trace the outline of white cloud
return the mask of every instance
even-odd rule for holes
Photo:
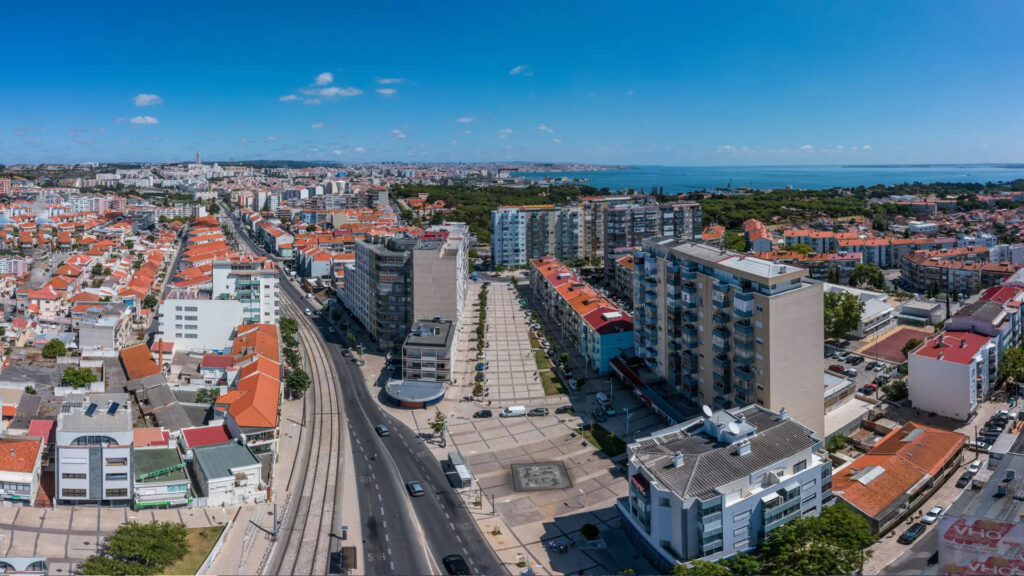
[[[813,150],[814,149],[813,145],[803,145],[805,146],[801,146],[800,150],[809,151]]]
[[[554,129],[551,128],[547,126],[543,123],[542,123],[538,126],[538,130],[539,130],[550,133],[555,133]]]
[[[533,74],[532,70],[526,65],[517,65],[507,73],[510,75],[516,76],[514,75],[532,76]]]
[[[406,82],[407,80],[403,78],[378,78],[377,81],[380,84],[388,85],[393,84],[398,84]]]
[[[397,93],[397,90],[392,88],[378,88],[380,89],[376,89],[376,92],[380,94],[388,96],[393,95]]]
[[[312,105],[319,105],[322,101],[318,98],[308,98],[303,101],[303,104]]]
[[[332,154],[337,155],[335,156],[340,156],[343,154],[342,150],[338,149],[334,149],[333,151],[332,149]]]
[[[330,84],[334,82],[334,77],[332,73],[328,72],[323,72],[316,76],[314,84],[318,86],[325,86]]]
[[[362,94],[363,90],[353,87],[342,88],[333,86],[320,89],[314,93],[322,97],[329,99],[335,99],[339,97],[350,97]]]
[[[130,123],[138,125],[154,125],[159,123],[158,119],[152,116],[145,115],[147,116],[136,116],[129,119]]]
[[[300,99],[299,96],[292,94],[288,94],[290,95],[280,96],[279,101],[283,102],[287,102],[296,101]]]
[[[277,139],[277,137],[275,136],[269,136],[268,135],[267,140],[272,141],[276,141]]]
[[[364,152],[365,150],[365,148],[361,147],[356,147],[354,150],[355,152],[360,153]]]
[[[323,127],[326,125],[322,122],[313,123],[311,127],[314,129],[318,129]]]
[[[164,103],[161,97],[155,94],[141,93],[134,97],[133,101],[135,105],[141,107],[158,105]]]
[[[552,138],[552,142],[556,143],[560,143],[563,141],[559,138]]]
[[[724,145],[717,147],[716,151],[721,152],[732,152],[736,150],[736,147],[732,145]]]
[[[462,131],[466,134],[471,134],[472,132],[471,130],[466,129],[466,130]]]
[[[865,145],[860,148],[863,150],[871,150],[872,148],[872,146],[870,145]]]
[[[393,129],[391,132],[392,136],[397,139],[404,139],[406,136],[401,130],[397,129]]]
[[[241,144],[246,144],[249,142],[247,138],[240,138],[238,142]]]
[[[506,128],[504,129],[499,130],[496,137],[499,139],[503,139],[507,137],[508,135],[513,133],[513,129]]]
[[[475,121],[475,118],[466,116],[457,119],[456,122],[461,123],[471,123]]]

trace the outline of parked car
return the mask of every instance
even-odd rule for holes
[[[879,374],[872,380],[873,384],[880,386],[886,384],[891,378],[887,375],[883,374]]]
[[[853,368],[847,368],[842,372],[847,376],[852,377],[856,377],[859,373],[857,369]]]
[[[601,408],[595,408],[592,413],[592,415],[597,422],[606,422],[608,417],[605,411]]]
[[[328,332],[333,334],[334,332],[335,334],[336,330],[333,326],[329,326],[328,328]]]
[[[965,488],[970,482],[972,478],[972,474],[969,472],[964,472],[956,482],[956,488]]]
[[[425,492],[421,483],[417,481],[413,481],[406,484],[407,489],[411,496],[416,497],[422,496]]]
[[[530,416],[547,416],[549,413],[548,408],[544,407],[539,407],[530,409],[527,415]]]
[[[874,384],[868,384],[858,389],[858,393],[867,396],[874,394],[877,388]]]
[[[1003,433],[1003,428],[998,426],[987,426],[981,430],[981,434],[986,435],[998,436]]]
[[[466,561],[461,555],[453,554],[443,558],[442,562],[447,572],[451,576],[463,576],[470,575],[471,571]]]
[[[375,430],[378,436],[384,437],[389,436],[390,432],[387,426],[383,425],[376,425]]]
[[[997,413],[998,416],[1007,418],[1008,419],[1013,419],[1015,418],[1015,414],[1007,410],[999,410]]]
[[[849,359],[848,358],[848,363],[852,365],[858,365],[864,362],[864,357],[860,356],[855,356]]]
[[[473,418],[492,418],[492,410],[484,410],[479,410],[473,413]]]
[[[979,439],[989,444],[990,446],[995,443],[998,439],[998,435],[979,435]]]
[[[919,522],[916,522],[900,535],[898,542],[902,544],[908,545],[912,543],[923,534],[926,529],[925,525]]]
[[[558,414],[563,414],[572,413],[574,408],[570,405],[564,405],[566,406],[561,406],[555,409],[555,413]]]
[[[944,508],[940,506],[933,506],[921,519],[921,523],[928,525],[935,523],[942,514],[944,512]]]
[[[968,470],[972,475],[976,474],[980,471],[981,467],[985,462],[982,460],[976,460],[970,464]]]
[[[968,443],[967,447],[978,452],[989,452],[990,444],[986,442],[978,440],[979,441],[972,441]]]
[[[846,369],[844,365],[838,364],[833,364],[828,367],[829,372],[830,371],[840,373],[844,373]]]

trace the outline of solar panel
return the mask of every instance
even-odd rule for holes
[[[90,403],[85,412],[85,415],[89,417],[93,416],[93,415],[98,407],[98,405],[94,403]]]
[[[107,411],[107,415],[115,415],[120,405],[116,402],[113,402],[110,406]]]

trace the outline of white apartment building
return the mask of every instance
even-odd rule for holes
[[[464,223],[447,223],[430,227],[420,236],[420,241],[412,251],[411,268],[413,285],[412,321],[439,318],[452,321],[456,331],[460,325],[469,283],[468,265],[469,239],[469,226]]]
[[[946,331],[934,335],[909,354],[908,392],[913,408],[962,421],[969,419],[977,410],[979,399],[987,398],[998,374],[999,348],[994,338],[977,333],[962,331]]]
[[[233,299],[242,302],[242,324],[257,323],[276,324],[280,316],[279,278],[273,262],[265,258],[250,256],[240,256],[214,262],[212,266],[212,300]]]
[[[76,505],[83,504],[117,505],[131,503],[133,483],[133,418],[128,394],[70,394],[64,398],[56,426],[56,461],[55,472],[57,493],[56,498],[59,503]]]
[[[896,324],[895,310],[888,302],[888,297],[885,293],[845,286],[837,284],[825,283],[824,288],[825,292],[849,293],[857,297],[864,305],[864,309],[861,314],[861,318],[857,328],[848,335],[858,339],[866,338],[887,330]]]
[[[823,284],[805,282],[808,270],[788,264],[781,264],[703,244],[670,237],[644,238],[642,249],[634,254],[634,343],[637,356],[686,399],[697,404],[709,404],[718,409],[756,404],[777,412],[785,409],[799,421],[819,434],[824,433],[824,408],[821,357],[824,345]]]
[[[772,531],[796,519],[819,514],[823,506],[831,501],[832,472],[829,458],[815,432],[783,413],[775,413],[754,405],[738,409],[720,410],[657,432],[628,445],[629,497],[620,499],[617,506],[628,535],[641,553],[665,574],[675,565],[699,559],[713,561],[755,549]]]
[[[212,299],[210,291],[182,290],[172,290],[159,307],[158,330],[164,340],[174,342],[177,349],[192,352],[215,350],[222,350],[231,346],[231,336],[237,326],[243,324],[243,311],[244,305],[241,299]]]

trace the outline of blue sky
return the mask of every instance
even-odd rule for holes
[[[682,165],[730,165],[940,162],[1024,162],[1024,45],[1015,37],[1024,20],[1024,3],[1016,2],[605,2],[351,2],[65,2],[63,7],[23,1],[6,6],[0,63],[0,163],[59,161],[179,161],[192,157],[198,147],[206,159],[298,159],[355,161],[541,161]]]

